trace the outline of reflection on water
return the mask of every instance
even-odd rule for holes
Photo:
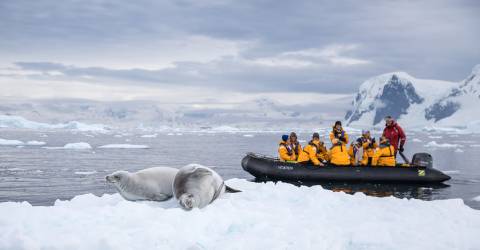
[[[399,198],[412,198],[424,200],[434,200],[442,190],[450,187],[450,185],[441,183],[429,184],[406,184],[398,183],[394,184],[382,183],[375,183],[355,182],[351,183],[343,182],[287,182],[297,186],[311,186],[320,185],[322,188],[336,192],[343,192],[349,194],[354,194],[360,192],[368,196],[381,197],[393,196]],[[261,180],[254,179],[255,182],[265,182]]]

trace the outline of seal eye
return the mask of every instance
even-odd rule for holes
[[[116,175],[114,177],[115,180],[120,180],[120,176]]]

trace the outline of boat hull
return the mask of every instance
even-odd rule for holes
[[[332,181],[355,182],[367,182],[410,183],[439,183],[450,179],[450,177],[438,170],[431,168],[412,166],[406,167],[399,165],[395,167],[350,166],[341,166],[329,165],[321,167],[308,164],[291,163],[279,161],[278,159],[248,153],[242,160],[242,168],[260,180],[265,180],[297,182],[313,182]]]

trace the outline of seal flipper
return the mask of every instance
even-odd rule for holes
[[[228,193],[236,193],[241,192],[243,191],[232,188],[227,185],[225,185],[225,192]]]

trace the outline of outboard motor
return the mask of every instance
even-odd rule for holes
[[[413,155],[412,160],[412,165],[417,166],[429,168],[433,168],[433,159],[431,155],[427,153],[417,153]]]

